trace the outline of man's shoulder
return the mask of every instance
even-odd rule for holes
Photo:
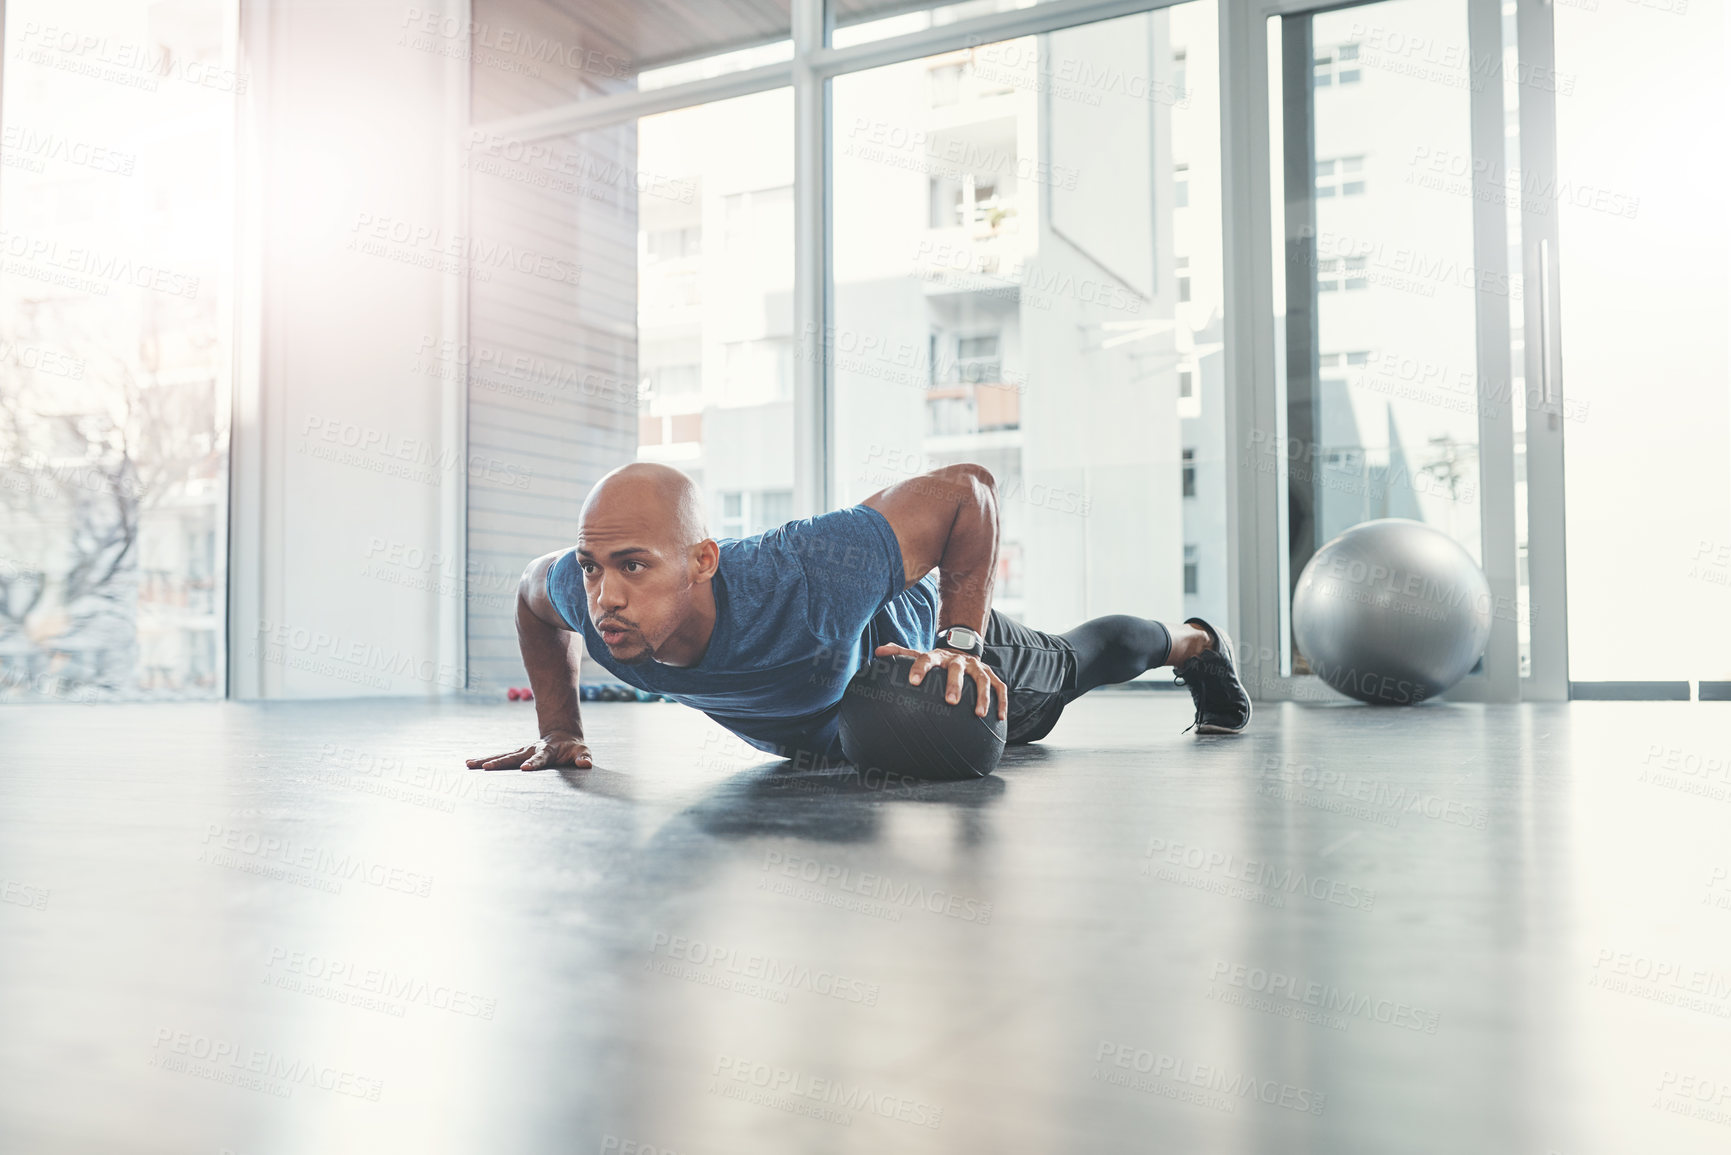
[[[856,577],[863,573],[876,574],[890,554],[899,565],[899,546],[887,521],[880,512],[867,506],[855,505],[813,517],[790,522],[763,535],[765,544],[795,561],[814,579],[829,579],[845,575]]]
[[[526,591],[531,601],[532,608],[539,608],[537,597],[564,621],[566,628],[581,633],[586,619],[586,598],[583,592],[581,571],[577,565],[574,546],[544,556],[532,564],[539,566],[539,574],[534,583],[536,588]]]

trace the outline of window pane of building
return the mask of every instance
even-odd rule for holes
[[[1573,680],[1731,680],[1731,347],[1727,342],[1731,248],[1725,204],[1731,149],[1723,121],[1729,93],[1723,5],[1647,5],[1602,3],[1595,6],[1555,6],[1558,174],[1525,191],[1559,219],[1562,414],[1527,413],[1527,421],[1560,420],[1565,442],[1569,665]],[[1619,645],[1602,624],[1627,611],[1632,603],[1663,606],[1667,627],[1638,646]]]
[[[6,5],[0,233],[5,259],[0,274],[0,699],[218,697],[225,692],[226,512],[232,309],[232,169],[237,97],[247,82],[236,70],[230,6],[219,0],[84,8],[76,15],[52,0],[14,0]],[[121,59],[89,63],[96,45],[126,47]]]
[[[686,256],[641,266],[637,315],[638,354],[644,368],[640,405],[643,416],[681,421],[684,437],[637,446],[637,459],[664,462],[687,472],[706,488],[715,533],[744,537],[791,519],[794,356],[793,311],[792,97],[787,89],[647,117],[638,122],[640,166],[692,191],[690,197],[641,200],[644,230],[678,229],[693,238]],[[659,387],[658,367],[680,366],[678,392]]]
[[[1285,442],[1271,442],[1288,474],[1289,580],[1295,583],[1315,549],[1357,523],[1383,517],[1413,518],[1434,526],[1482,557],[1477,385],[1478,345],[1471,186],[1371,177],[1377,164],[1441,154],[1471,165],[1470,79],[1464,56],[1437,75],[1406,70],[1388,53],[1367,58],[1364,72],[1348,81],[1340,62],[1358,59],[1356,38],[1370,28],[1379,36],[1433,44],[1467,44],[1466,7],[1455,0],[1385,0],[1374,5],[1269,20],[1274,233],[1286,257],[1275,266],[1278,377],[1286,416]]]
[[[837,503],[850,503],[923,470],[966,460],[987,466],[999,481],[1004,528],[997,607],[1039,628],[1065,629],[1090,616],[1117,611],[1163,617],[1225,613],[1225,570],[1218,125],[1214,4],[1188,5],[843,76],[834,81],[833,363],[836,436],[833,482]],[[1214,582],[1185,595],[1184,546],[1193,545]],[[1195,498],[1185,499],[1181,454],[1193,451]],[[1061,76],[1113,76],[1098,87],[1052,83]],[[1179,174],[1194,185],[1188,208],[1179,209]],[[1172,69],[1182,60],[1188,94],[1178,97]],[[1185,373],[1197,386],[1183,397]]]
[[[757,518],[786,512],[792,501],[760,496],[792,491],[792,100],[781,90],[672,112],[539,143],[538,151],[506,154],[471,186],[476,229],[556,258],[582,275],[556,283],[504,271],[470,284],[470,439],[489,439],[536,455],[545,490],[529,496],[494,491],[484,477],[469,483],[470,562],[514,574],[528,558],[573,544],[582,500],[602,473],[633,460],[661,461],[686,471],[706,489],[712,533],[746,535]],[[521,671],[509,603],[477,596],[472,585],[469,606],[470,676],[511,684]],[[549,168],[569,176],[545,180]]]

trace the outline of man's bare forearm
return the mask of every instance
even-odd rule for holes
[[[521,656],[527,671],[536,706],[540,736],[559,735],[582,736],[578,688],[582,645],[580,635],[549,626],[531,612],[520,597],[517,608],[517,627]]]
[[[1000,522],[995,480],[985,467],[957,463],[884,489],[862,503],[882,514],[896,536],[902,555],[905,582],[911,585],[935,568],[939,571],[939,629],[963,625],[985,635],[998,561]],[[937,671],[946,683],[945,694],[949,702],[960,702],[968,677],[974,681],[976,697],[975,714],[988,718],[995,693],[999,720],[1007,719],[1008,690],[999,674],[984,662],[983,656],[947,650],[913,651],[891,642],[877,647],[876,654],[910,657],[909,684],[919,685],[929,671]]]
[[[938,564],[940,601],[939,629],[954,625],[967,626],[984,635],[996,576],[1000,531],[995,491],[992,486],[971,479],[966,483],[967,491],[961,498]]]
[[[529,564],[520,583],[515,616],[520,652],[533,691],[541,738],[554,734],[582,737],[578,686],[583,648],[582,635],[565,628],[546,591],[546,576],[556,555],[548,555]]]

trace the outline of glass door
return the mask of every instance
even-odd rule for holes
[[[1248,333],[1229,368],[1241,401],[1236,423],[1241,504],[1241,627],[1261,697],[1333,698],[1292,641],[1291,596],[1305,565],[1328,540],[1363,521],[1394,516],[1424,522],[1458,542],[1484,571],[1490,587],[1491,637],[1481,663],[1447,695],[1453,700],[1516,700],[1521,696],[1524,637],[1516,505],[1516,411],[1527,399],[1512,370],[1511,323],[1522,316],[1524,281],[1510,257],[1510,236],[1519,226],[1519,198],[1507,181],[1503,53],[1515,34],[1496,0],[1387,0],[1339,8],[1261,0],[1237,29],[1239,173],[1232,192],[1246,225],[1230,266],[1244,280],[1233,301]]]
[[[1725,209],[1731,173],[1731,67],[1725,5],[1653,0],[1647,4],[1554,5],[1522,13],[1523,50],[1532,39],[1555,83],[1553,167],[1535,165],[1528,198],[1547,212],[1528,233],[1562,248],[1562,263],[1546,284],[1544,320],[1551,330],[1546,360],[1563,407],[1559,418],[1534,427],[1534,439],[1548,427],[1567,440],[1567,501],[1534,525],[1569,538],[1567,687],[1572,698],[1731,701],[1731,341],[1731,218]],[[1656,608],[1665,624],[1655,637],[1630,647],[1603,623]]]

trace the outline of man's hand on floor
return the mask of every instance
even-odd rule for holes
[[[542,738],[533,744],[492,758],[475,758],[466,760],[467,767],[493,770],[518,768],[524,771],[533,771],[553,767],[592,768],[591,754],[579,735],[553,734]]]
[[[939,649],[927,653],[892,644],[878,646],[874,655],[881,657],[910,657],[913,661],[909,676],[910,685],[919,685],[928,672],[936,670],[947,677],[946,700],[953,704],[960,701],[964,675],[972,677],[977,691],[976,716],[987,717],[991,690],[996,689],[998,697],[998,719],[1007,719],[1008,690],[996,672],[979,657],[953,650]]]

